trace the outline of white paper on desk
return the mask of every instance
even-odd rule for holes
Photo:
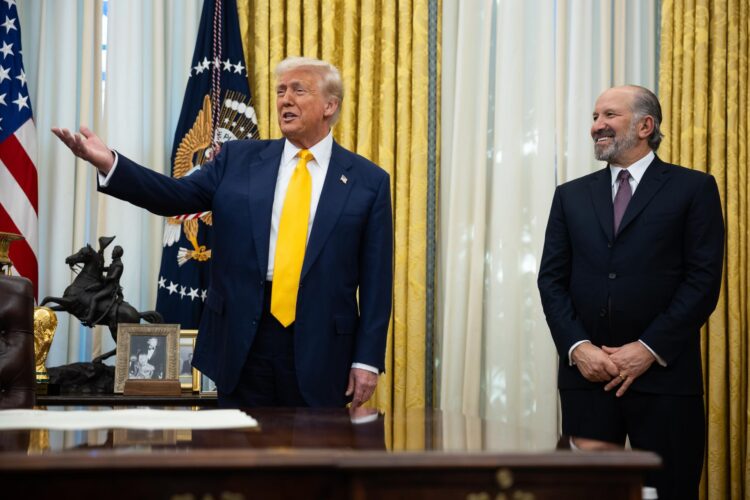
[[[0,430],[26,429],[75,430],[104,429],[137,429],[142,430],[165,429],[220,429],[257,427],[257,421],[240,410],[203,410],[199,411],[181,410],[127,409],[123,410],[79,411],[23,410],[0,410]]]

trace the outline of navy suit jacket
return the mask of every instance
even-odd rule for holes
[[[611,178],[609,167],[559,186],[555,192],[548,224],[538,280],[545,315],[560,357],[558,383],[560,389],[602,388],[603,384],[589,382],[569,363],[568,350],[578,341],[589,340],[595,345],[618,346],[641,339],[667,362],[666,368],[655,363],[631,385],[631,390],[662,394],[702,394],[702,384],[699,330],[717,304],[723,265],[724,230],[720,197],[713,176],[663,162],[656,157],[647,169],[626,210],[618,234],[614,235]]]
[[[301,277],[294,328],[297,377],[302,395],[310,406],[343,406],[349,371],[353,362],[368,364],[384,371],[385,348],[392,301],[393,229],[389,175],[374,164],[334,143],[330,162],[306,250]],[[235,141],[225,143],[215,161],[179,180],[153,172],[120,155],[117,168],[104,192],[163,216],[212,210],[213,216],[209,286],[193,359],[194,366],[215,381],[222,391],[231,392],[235,388],[257,331],[262,310],[268,260],[272,208],[276,181],[284,143],[284,139],[271,141]]]

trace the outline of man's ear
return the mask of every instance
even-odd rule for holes
[[[638,136],[643,139],[644,139],[650,136],[654,130],[655,126],[654,118],[650,115],[646,115],[641,121],[638,127]]]
[[[327,119],[332,117],[338,109],[339,103],[337,98],[332,97],[327,100],[324,110],[324,117]]]

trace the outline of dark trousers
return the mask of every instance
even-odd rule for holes
[[[230,394],[218,390],[218,402],[220,407],[225,408],[290,407],[304,407],[308,406],[299,389],[295,365],[294,346],[294,323],[285,329],[270,312],[272,284],[267,281],[265,289],[264,304],[259,327],[241,374],[237,387]]]
[[[561,390],[562,430],[566,435],[595,439],[624,445],[627,435],[632,448],[656,452],[662,459],[663,465],[660,470],[647,474],[645,485],[657,488],[659,500],[684,500],[697,499],[703,461],[705,442],[705,416],[702,396],[682,396],[639,393],[631,391],[619,398],[615,397],[615,391],[606,392],[602,390]]]

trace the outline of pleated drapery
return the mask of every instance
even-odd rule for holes
[[[750,493],[750,475],[748,419],[748,359],[750,344],[748,321],[750,317],[748,263],[748,163],[750,92],[748,68],[750,16],[750,7],[746,0],[663,0],[659,92],[663,110],[665,139],[658,153],[665,160],[712,174],[717,180],[723,204],[726,229],[726,247],[724,277],[718,305],[702,332],[704,383],[708,428],[701,498],[710,500],[747,498]]]

